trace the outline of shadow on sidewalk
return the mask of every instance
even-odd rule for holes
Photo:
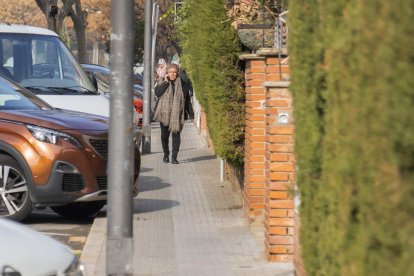
[[[181,204],[180,203],[180,202],[173,200],[151,199],[143,199],[138,197],[134,198],[133,203],[133,214],[141,214],[154,212],[166,210],[171,209]],[[102,210],[97,213],[96,217],[100,218],[105,217],[106,217],[107,213],[107,206],[105,206]],[[93,220],[93,216],[92,218],[88,218],[88,219]]]
[[[190,150],[196,150],[201,148],[197,148],[193,147],[194,148],[180,148],[179,152],[187,151]],[[163,156],[164,152],[162,150],[160,151],[153,151],[149,154],[162,154]],[[169,142],[170,144],[170,151],[172,148],[171,141],[171,137]],[[178,155],[178,159],[180,156],[180,152]],[[163,157],[164,156],[159,157],[162,159]],[[170,155],[171,157],[171,154]]]
[[[142,174],[139,178],[138,185],[137,187],[140,193],[151,191],[159,190],[173,186],[171,184],[163,182],[159,177],[151,176],[142,176]],[[139,199],[139,194],[138,197]]]
[[[140,174],[152,171],[154,170],[151,168],[141,167]]]
[[[181,204],[180,203],[180,202],[173,200],[151,199],[140,199],[139,197],[134,200],[134,214],[142,214],[171,209]]]
[[[210,155],[206,156],[202,156],[194,158],[190,158],[184,159],[180,161],[178,157],[178,160],[182,163],[190,163],[199,161],[203,161],[208,160],[216,159],[218,158],[214,155]]]

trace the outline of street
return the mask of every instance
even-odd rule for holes
[[[62,217],[53,212],[50,208],[43,210],[34,210],[30,215],[23,223],[27,226],[51,237],[70,247],[73,253],[79,257],[85,245],[85,241],[88,235],[95,217],[91,217],[82,219],[70,219]],[[96,216],[106,216],[105,208]]]

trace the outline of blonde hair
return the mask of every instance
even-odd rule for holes
[[[170,69],[175,69],[177,73],[179,72],[179,68],[178,65],[177,65],[173,63],[172,63],[168,65],[167,68],[167,73],[168,73]]]

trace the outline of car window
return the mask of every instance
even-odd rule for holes
[[[0,110],[54,110],[51,106],[47,104],[39,98],[33,95],[29,92],[25,90],[21,87],[6,79],[0,78]]]
[[[13,76],[13,62],[14,64],[13,55],[13,48],[12,41],[9,39],[0,39],[0,61],[2,69],[6,68]]]
[[[0,33],[0,59],[2,62],[0,68],[0,74],[8,78],[22,86],[29,89],[40,88],[38,94],[44,93],[49,94],[59,87],[61,93],[74,94],[96,94],[94,86],[73,55],[62,41],[58,37],[29,34],[18,34]]]
[[[109,84],[110,80],[110,76],[106,74],[101,71],[95,71],[95,76],[104,82],[105,82]]]
[[[33,39],[32,42],[32,55],[33,75],[30,77],[34,78],[38,76],[39,78],[43,75],[50,74],[50,72],[53,72],[53,78],[60,78],[60,71],[58,65],[58,50],[55,43],[50,41]]]
[[[110,89],[109,84],[97,77],[97,80],[99,93],[103,94],[107,94],[110,93]]]

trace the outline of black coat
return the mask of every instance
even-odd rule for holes
[[[191,80],[189,79],[186,73],[187,72],[183,70],[179,72],[178,76],[183,80],[187,87],[189,91],[190,96],[192,97],[193,95],[193,90],[194,92]]]
[[[187,84],[183,81],[185,80],[181,79],[183,93],[185,102],[184,105],[184,116],[185,120],[190,119],[194,119],[194,115],[189,90]],[[171,81],[169,82],[165,82],[160,85],[160,84],[155,87],[155,94],[158,98],[162,97],[167,90],[170,84],[171,84],[173,89],[173,94],[175,91],[175,86]]]

